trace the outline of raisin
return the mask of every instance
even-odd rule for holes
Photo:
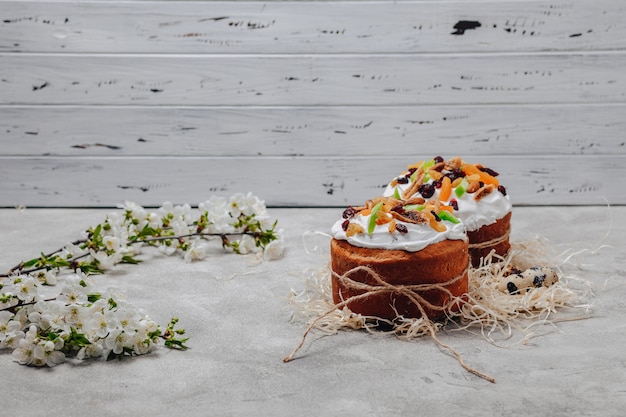
[[[396,230],[401,233],[408,233],[408,230],[406,226],[402,224],[396,224]]]
[[[434,217],[437,222],[440,222],[441,220],[441,219],[433,209],[431,212],[431,213]]]
[[[432,183],[436,189],[440,189],[442,185],[442,180],[440,179],[438,180],[437,180]]]
[[[418,187],[418,192],[425,198],[429,198],[433,196],[435,192],[435,187],[431,184],[423,184]]]
[[[501,185],[498,186],[498,191],[505,196],[507,195],[507,191],[505,187]]]
[[[343,230],[346,231],[347,231],[348,227],[350,223],[350,221],[349,220],[345,220],[342,224],[342,226],[341,224]]]
[[[516,285],[512,282],[508,282],[507,285],[507,290],[509,293],[510,294],[518,293],[519,290],[518,289]]]
[[[434,162],[438,164],[439,163],[444,162],[444,160],[441,156],[438,156],[434,157]]]
[[[445,175],[449,177],[451,181],[454,181],[455,179],[464,177],[467,175],[459,168],[455,168]]]
[[[419,216],[416,211],[409,211],[404,213],[405,217],[413,221],[418,222],[421,220],[420,214]]]
[[[399,214],[404,215],[407,213],[402,205],[397,205],[390,210],[398,213]]]
[[[452,199],[451,201],[450,199],[450,206],[452,206],[455,211],[458,211],[459,209],[458,207],[458,203],[456,199]]]
[[[407,184],[409,181],[409,177],[405,176],[401,177],[399,177],[395,180],[399,183],[397,184]]]
[[[499,173],[489,168],[485,167],[479,167],[479,168],[481,171],[486,173],[494,177],[496,177],[500,174]]]
[[[344,210],[343,215],[342,215],[344,219],[348,219],[354,217],[354,216],[356,213],[355,209],[351,206],[348,207],[348,208]]]

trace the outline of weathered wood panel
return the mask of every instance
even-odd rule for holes
[[[213,53],[366,53],[521,51],[626,49],[626,6],[622,1],[606,0],[587,1],[565,0],[544,1],[540,0],[492,1],[372,1],[286,2],[280,1],[258,2],[208,1],[183,2],[123,1],[96,2],[0,1],[0,51],[38,52]]]
[[[39,206],[43,200],[46,206],[110,206],[128,199],[147,206],[159,205],[166,201],[195,204],[215,194],[227,196],[233,193],[251,191],[265,199],[269,206],[340,206],[359,203],[381,193],[385,184],[421,156],[416,153],[414,157],[409,155],[390,158],[339,157],[335,158],[240,158],[165,158],[132,157],[120,158],[0,158],[0,206],[26,205]],[[514,204],[558,204],[566,201],[570,204],[626,204],[626,193],[622,192],[626,168],[624,156],[593,156],[545,157],[534,155],[502,158],[495,156],[474,156],[486,165],[501,171],[501,181],[506,186]]]
[[[626,193],[616,183],[625,174],[626,72],[626,4],[620,0],[583,0],[330,1],[0,1],[0,206],[110,206],[127,198],[149,206],[168,200],[194,202],[211,194],[253,190],[273,205],[339,206],[360,201],[379,192],[386,181],[413,160],[440,154],[479,160],[500,170],[516,204],[603,204],[626,204]]]
[[[379,105],[496,103],[500,104],[625,102],[626,95],[626,51],[613,53],[536,54],[386,55],[330,55],[284,56],[180,55],[175,58],[163,56],[0,54],[0,104],[80,104],[205,105],[361,105],[372,102]]]
[[[626,155],[626,103],[580,105],[390,106],[234,107],[74,106],[0,106],[0,154],[7,156],[103,156],[113,157],[134,156],[244,156],[248,157],[291,156],[306,157],[352,155],[368,156],[373,158],[397,156],[409,152],[426,156],[440,154],[451,156],[458,154],[499,155],[541,154],[546,155]]]

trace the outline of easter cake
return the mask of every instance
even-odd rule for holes
[[[455,216],[453,207],[432,199],[428,201],[420,197],[404,200],[388,197],[378,197],[359,207],[348,207],[343,213],[342,218],[333,225],[330,245],[333,301],[337,304],[344,303],[352,311],[362,315],[392,320],[398,317],[417,318],[425,315],[432,319],[441,317],[468,291],[468,242],[464,226]]]

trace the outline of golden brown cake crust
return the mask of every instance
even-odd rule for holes
[[[362,292],[353,288],[348,288],[340,282],[335,274],[341,276],[359,266],[369,266],[388,283],[394,285],[438,284],[447,282],[462,275],[461,279],[446,287],[455,296],[461,296],[467,292],[468,242],[460,240],[447,240],[433,244],[417,252],[398,250],[375,249],[356,247],[343,240],[331,239],[331,267],[334,272],[332,282],[334,303],[338,303]],[[374,294],[366,298],[349,303],[348,307],[355,313],[392,320],[399,315],[406,317],[421,317],[420,309],[405,296],[389,293]],[[430,290],[419,294],[435,306],[443,306],[449,303],[450,295],[438,290]],[[375,285],[375,281],[367,271],[357,271],[348,276],[355,281]],[[443,315],[443,311],[425,308],[426,314],[432,319]]]
[[[478,267],[482,258],[488,255],[494,248],[497,255],[506,256],[510,248],[510,244],[508,236],[510,229],[511,211],[506,215],[494,223],[482,227],[476,231],[467,232],[469,240],[469,248],[470,258],[474,267]],[[481,248],[480,244],[491,241],[502,238],[501,242]],[[480,245],[474,248],[473,245]]]

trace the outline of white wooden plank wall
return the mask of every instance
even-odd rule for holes
[[[212,195],[252,191],[274,206],[342,206],[378,195],[387,181],[413,162],[440,154],[445,157],[460,155],[499,170],[515,204],[626,204],[626,86],[626,3],[622,0],[603,0],[311,1],[0,1],[0,206],[111,206],[128,199],[150,207],[167,201],[196,204]]]

